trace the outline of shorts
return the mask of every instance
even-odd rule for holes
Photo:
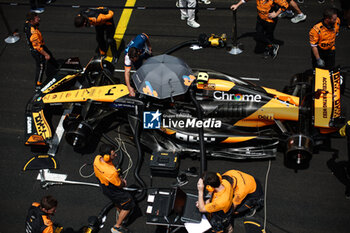
[[[130,210],[135,207],[135,203],[130,193],[122,189],[110,187],[102,185],[101,185],[104,196],[105,195],[119,208],[123,210]]]

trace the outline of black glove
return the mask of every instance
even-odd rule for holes
[[[324,59],[323,61],[320,57],[319,59],[316,60],[318,68],[319,67],[324,67],[325,65]]]

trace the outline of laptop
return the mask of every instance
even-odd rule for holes
[[[151,214],[157,216],[163,217],[166,216],[166,217],[170,215],[172,211],[173,205],[174,196],[175,190],[170,190],[170,192],[168,191],[158,191],[156,192],[154,201]]]
[[[196,206],[196,203],[198,199],[198,196],[193,194],[185,193],[181,188],[177,187],[176,186],[175,198],[174,202],[173,209],[177,216],[181,216],[181,221],[186,222],[197,223],[201,222],[202,215]]]
[[[183,222],[194,223],[200,223],[202,218],[202,214],[198,209],[196,206],[196,202],[198,201],[198,196],[193,194],[187,193],[186,194],[186,203],[184,207],[181,219]]]
[[[155,201],[152,208],[152,215],[163,217],[167,217],[174,212],[177,216],[180,216],[183,222],[188,222],[197,223],[201,222],[202,215],[196,206],[196,203],[199,197],[196,195],[186,193],[178,187],[172,189],[168,192],[164,191],[158,191],[155,195]]]

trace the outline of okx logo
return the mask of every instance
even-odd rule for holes
[[[161,114],[158,109],[156,112],[152,111],[148,111],[144,112],[143,117],[143,123],[144,129],[160,129],[161,123]]]

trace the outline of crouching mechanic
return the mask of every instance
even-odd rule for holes
[[[115,30],[115,26],[113,18],[114,12],[110,10],[106,7],[99,7],[97,8],[90,8],[81,12],[74,18],[74,23],[76,27],[81,27],[85,26],[86,27],[95,26],[96,34],[96,38],[98,45],[99,52],[101,56],[105,56],[108,50],[109,45],[114,59],[116,62],[117,56],[117,51],[116,42],[114,39]]]
[[[127,86],[130,94],[128,95],[133,96],[135,96],[135,92],[133,87],[131,86],[130,79],[130,72],[132,65],[136,69],[137,69],[142,65],[143,61],[151,56],[152,56],[152,50],[151,43],[150,43],[148,35],[144,33],[141,33],[131,40],[127,46],[126,45],[125,54],[124,66],[125,70],[125,83]]]
[[[52,217],[56,211],[57,205],[58,203],[56,199],[51,196],[46,196],[42,198],[40,203],[36,202],[33,202],[31,207],[29,208],[26,220],[25,227],[25,232],[28,233],[48,233],[59,232],[63,229],[61,228],[57,228],[54,232],[54,227],[53,223],[51,219],[51,215]]]
[[[252,176],[243,172],[236,170],[229,170],[223,174],[223,177],[228,177],[232,178],[233,182],[232,189],[233,187],[233,197],[234,215],[248,215],[253,216],[258,208],[263,207],[264,203],[264,195],[262,187],[259,181]]]
[[[213,230],[216,232],[233,232],[233,228],[231,222],[233,209],[232,205],[233,191],[232,186],[233,182],[232,178],[227,176],[223,177],[218,173],[209,172],[205,172],[199,180],[197,184],[198,194],[198,198],[197,207],[201,213],[210,213],[208,217]],[[204,202],[204,200],[204,186],[212,197]]]
[[[118,171],[112,162],[117,155],[115,149],[112,145],[107,144],[103,144],[100,148],[100,154],[95,157],[93,165],[95,174],[99,181],[100,186],[104,195],[105,195],[113,202],[116,207],[119,213],[116,224],[111,228],[111,233],[126,232],[130,231],[122,225],[123,222],[129,214],[132,209],[134,208],[135,204],[130,194],[126,191],[121,189],[127,185],[126,179],[121,178]]]

